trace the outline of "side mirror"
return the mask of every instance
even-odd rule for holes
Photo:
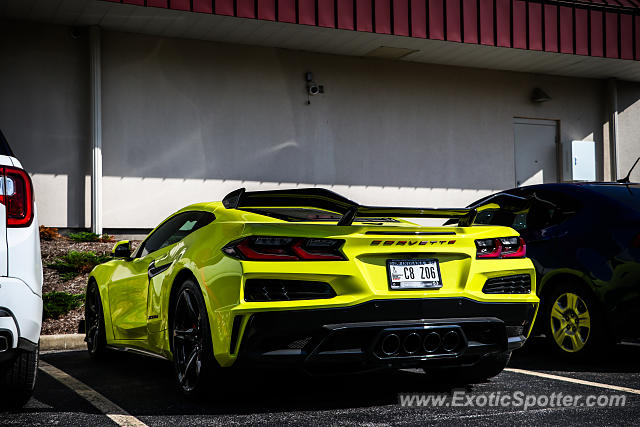
[[[131,254],[131,252],[130,241],[126,240],[124,241],[120,241],[115,244],[112,250],[112,256],[116,258],[130,258]]]

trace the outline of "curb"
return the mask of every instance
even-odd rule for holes
[[[82,350],[86,349],[86,343],[84,342],[85,334],[60,334],[56,335],[42,335],[40,338],[40,351],[72,350]]]

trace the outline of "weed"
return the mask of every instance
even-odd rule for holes
[[[72,294],[65,292],[54,291],[43,294],[43,316],[45,319],[50,318],[57,318],[78,307],[82,306],[85,300],[85,294]]]
[[[72,279],[81,274],[90,272],[96,265],[109,261],[111,257],[104,255],[97,255],[92,251],[87,252],[71,251],[63,256],[55,259],[52,263],[48,264],[48,267],[52,268],[59,272],[63,280],[67,281]]]

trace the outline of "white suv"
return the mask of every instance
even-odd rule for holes
[[[0,408],[12,409],[21,407],[31,397],[35,384],[39,351],[39,341],[42,319],[42,284],[43,280],[38,223],[31,179],[14,155],[2,133],[0,131]]]

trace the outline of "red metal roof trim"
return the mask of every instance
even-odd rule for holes
[[[630,60],[640,60],[640,0],[454,0],[104,0],[119,3],[239,17],[377,33],[533,50]]]

